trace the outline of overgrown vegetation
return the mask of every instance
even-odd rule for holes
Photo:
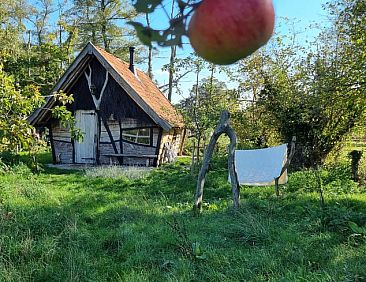
[[[344,167],[325,169],[320,172],[324,189],[325,206],[320,205],[319,200],[317,172],[311,170],[291,174],[288,185],[282,188],[283,195],[280,199],[275,196],[273,187],[246,187],[241,190],[242,205],[238,213],[232,210],[230,186],[227,182],[226,162],[223,157],[213,161],[207,180],[204,213],[198,217],[193,217],[192,208],[195,182],[190,173],[187,159],[182,159],[175,163],[153,171],[145,177],[136,179],[124,177],[89,177],[82,171],[65,171],[47,168],[41,174],[34,174],[24,165],[19,164],[0,176],[0,276],[3,281],[218,281],[364,281],[366,277],[366,239],[364,230],[366,225],[366,190],[350,180],[350,170]],[[41,156],[40,160],[49,161],[50,157]]]
[[[46,0],[34,5],[33,1],[1,1],[0,6],[0,181],[0,281],[366,281],[366,221],[365,86],[366,27],[365,0],[332,0],[326,5],[332,22],[308,48],[294,44],[296,38],[275,36],[271,45],[229,69],[206,64],[193,56],[177,61],[174,46],[168,68],[170,75],[167,90],[171,99],[173,87],[179,88],[179,81],[189,73],[196,74],[191,95],[180,102],[180,108],[186,119],[186,124],[195,135],[196,158],[201,154],[222,109],[230,108],[240,147],[261,147],[289,140],[293,134],[298,138],[297,149],[303,155],[293,158],[303,170],[292,173],[279,198],[275,197],[273,187],[246,187],[241,190],[242,205],[239,211],[233,212],[230,187],[227,181],[227,160],[221,156],[212,163],[206,182],[204,213],[198,217],[193,216],[192,207],[198,169],[190,169],[188,158],[149,172],[136,169],[124,170],[117,167],[95,168],[84,171],[65,171],[38,166],[36,155],[40,147],[34,129],[27,124],[26,119],[35,107],[40,106],[59,76],[71,62],[77,50],[90,40],[122,58],[126,56],[128,42],[121,35],[130,32],[116,22],[134,19],[136,14],[127,2],[115,0],[97,1],[72,1],[71,7],[55,6],[56,2]],[[54,114],[73,125],[72,115],[65,106],[73,97],[57,92],[60,102]],[[218,80],[217,73],[226,71],[239,85],[238,89],[228,89],[226,84]],[[32,152],[30,161],[13,153],[19,149],[28,149]],[[144,12],[148,22],[150,9],[164,1],[140,0],[135,3],[156,3]],[[50,155],[37,155],[41,163],[50,162]],[[341,145],[346,137],[351,141],[345,151]],[[222,153],[227,148],[223,141],[218,150]],[[151,76],[151,53],[149,54],[149,71]],[[353,158],[354,169],[351,168],[350,151]]]
[[[242,147],[262,147],[290,141],[293,135],[297,135],[299,155],[297,159],[299,167],[313,168],[322,164],[331,152],[366,116],[365,77],[366,30],[365,1],[333,0],[325,5],[329,18],[329,24],[322,28],[320,34],[313,42],[297,44],[297,33],[276,34],[268,45],[249,57],[230,67],[220,67],[206,63],[192,54],[178,60],[175,47],[172,47],[170,59],[164,70],[169,72],[169,83],[160,87],[167,91],[170,100],[174,89],[182,95],[180,81],[190,74],[194,82],[189,96],[180,101],[180,107],[187,125],[196,138],[197,156],[201,155],[200,147],[206,144],[222,109],[231,109],[233,127],[237,131],[238,141]],[[1,63],[0,76],[1,108],[0,137],[1,147],[24,148],[23,140],[35,141],[33,129],[25,125],[25,119],[33,109],[41,104],[42,96],[50,95],[49,91],[72,61],[76,53],[89,41],[126,60],[127,46],[135,43],[133,33],[125,22],[142,18],[142,13],[149,23],[149,16],[157,6],[171,7],[171,19],[162,35],[147,23],[149,32],[145,37],[153,36],[148,59],[149,73],[152,77],[152,49],[157,44],[164,45],[179,44],[187,17],[199,1],[180,1],[142,0],[130,2],[121,0],[89,1],[62,1],[58,4],[55,0],[30,1],[17,1],[0,2],[0,59]],[[219,80],[223,71],[239,86],[229,90],[229,84]],[[141,36],[142,25],[137,24]],[[59,110],[64,109],[61,101]]]

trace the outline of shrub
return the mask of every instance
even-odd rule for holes
[[[352,175],[350,167],[347,165],[337,165],[339,166],[325,167],[318,170],[306,170],[295,172],[290,175],[287,187],[288,191],[293,192],[297,191],[310,192],[317,192],[321,184],[323,189],[329,193],[334,194],[343,194],[355,192],[359,192],[359,187],[357,183],[352,180]]]
[[[2,151],[4,152],[0,152],[0,166],[4,165],[9,167],[14,165],[19,164],[20,160],[20,159],[19,155],[12,153],[14,152],[6,151]]]
[[[301,191],[308,192],[312,192],[317,190],[319,186],[318,180],[314,170],[303,170],[305,171],[300,171],[292,173],[289,178],[288,185],[287,183],[287,188],[290,192]]]
[[[358,169],[358,174],[360,183],[364,185],[365,183],[366,185],[366,153],[365,151],[361,158]]]
[[[11,152],[5,151],[0,153],[0,173],[12,173],[19,174],[23,176],[32,174],[31,170],[27,164],[22,162],[19,155],[13,153]]]

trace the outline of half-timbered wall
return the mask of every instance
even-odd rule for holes
[[[151,118],[147,115],[116,81],[109,75],[108,81],[104,90],[104,94],[101,100],[99,114],[104,120],[108,120],[112,115],[114,119],[121,121],[125,119],[137,119],[148,123],[152,122]],[[105,69],[96,58],[92,58],[89,64],[90,68],[86,67],[82,74],[68,91],[68,93],[73,94],[74,100],[71,106],[68,106],[71,111],[82,110],[94,110],[95,106],[89,88],[85,74],[90,74],[91,82],[95,88],[96,97],[99,98],[99,94],[103,88],[106,77],[106,71]]]
[[[51,125],[50,136],[51,134],[51,143],[52,149],[54,156],[54,161],[57,163],[73,163],[73,145],[70,132],[68,128],[61,126],[59,122],[53,122]]]
[[[73,104],[68,106],[69,110],[75,113],[79,110],[96,110],[98,117],[98,131],[99,138],[97,147],[96,158],[97,163],[104,164],[110,164],[111,160],[118,164],[129,165],[146,165],[146,159],[142,158],[123,157],[113,158],[107,156],[112,154],[141,155],[158,155],[157,159],[150,162],[150,165],[158,165],[165,161],[160,159],[164,143],[168,142],[173,145],[174,152],[178,153],[181,140],[181,130],[173,129],[168,132],[162,132],[162,128],[155,124],[153,121],[120,86],[104,68],[96,58],[90,58],[89,63],[77,78],[73,84],[67,89],[67,93],[73,94],[74,100]],[[54,159],[55,163],[71,163],[75,162],[75,144],[71,137],[69,130],[60,126],[58,122],[53,121],[51,128],[51,140]],[[123,137],[123,132],[133,129],[142,129],[140,128],[150,129],[150,142],[147,144],[140,144],[127,139]],[[99,99],[99,93],[103,92],[99,103],[95,103],[90,92],[89,84],[93,84],[96,94],[95,98]]]
[[[146,155],[158,155],[157,164],[159,165],[167,161],[163,157],[163,150],[165,142],[171,144],[173,151],[178,155],[182,140],[182,129],[173,129],[168,132],[163,132],[159,141],[159,136],[161,129],[154,124],[141,121],[134,119],[125,119],[120,122],[113,119],[109,119],[106,124],[109,130],[109,133],[103,121],[101,122],[100,129],[99,152],[99,162],[102,164],[110,164],[111,160],[114,164],[133,165],[146,165],[146,159],[142,158],[128,158],[126,157],[120,158],[120,163],[117,158],[111,158],[106,155],[113,154]],[[54,122],[51,127],[52,136],[51,141],[53,149],[55,161],[57,163],[74,163],[74,147],[70,132],[67,128],[62,127],[58,122]],[[152,135],[152,143],[148,145],[137,144],[129,141],[122,137],[123,130],[135,129],[133,128],[150,128]],[[111,138],[112,136],[114,147],[112,144]],[[154,165],[151,161],[150,165]]]
[[[99,159],[101,164],[110,164],[111,158],[106,155],[110,154],[118,154],[141,155],[155,155],[157,150],[159,133],[159,129],[156,125],[135,119],[125,119],[120,122],[110,119],[107,122],[109,133],[103,121],[101,124],[100,139],[100,157]],[[151,140],[152,140],[151,144],[142,145],[131,142],[123,138],[123,131],[136,128],[148,128],[152,137]],[[124,157],[120,159],[123,165],[146,165],[146,159],[140,158],[130,158]],[[120,164],[115,157],[113,160],[116,164]],[[111,135],[113,140],[114,146],[112,144]]]

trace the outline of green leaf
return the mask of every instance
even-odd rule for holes
[[[168,29],[163,32],[163,36],[165,39],[164,44],[160,44],[158,45],[165,46],[170,46],[175,45],[182,46],[182,36],[186,34],[184,22],[182,18],[178,18],[171,21],[171,25],[169,29]]]
[[[150,46],[153,41],[156,42],[165,42],[165,37],[161,36],[159,31],[146,27],[142,24],[138,22],[135,22],[131,21],[127,23],[131,25],[136,29],[137,35],[140,41],[145,45]]]
[[[140,13],[150,13],[154,11],[156,7],[162,3],[162,0],[136,0],[136,1],[133,5],[137,12]]]
[[[196,256],[196,259],[204,260],[208,257],[204,254],[198,256]]]
[[[359,226],[355,223],[350,221],[349,224],[350,227],[353,232],[357,234],[361,234],[366,235],[366,227],[361,227]]]

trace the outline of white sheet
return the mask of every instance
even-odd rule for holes
[[[240,185],[261,186],[274,185],[274,179],[279,176],[281,170],[287,159],[287,144],[283,144],[278,146],[263,149],[249,150],[235,150],[235,164],[239,182]],[[279,180],[279,184],[283,184],[287,182],[287,172],[285,172]],[[230,181],[230,175],[229,177],[229,183]]]

